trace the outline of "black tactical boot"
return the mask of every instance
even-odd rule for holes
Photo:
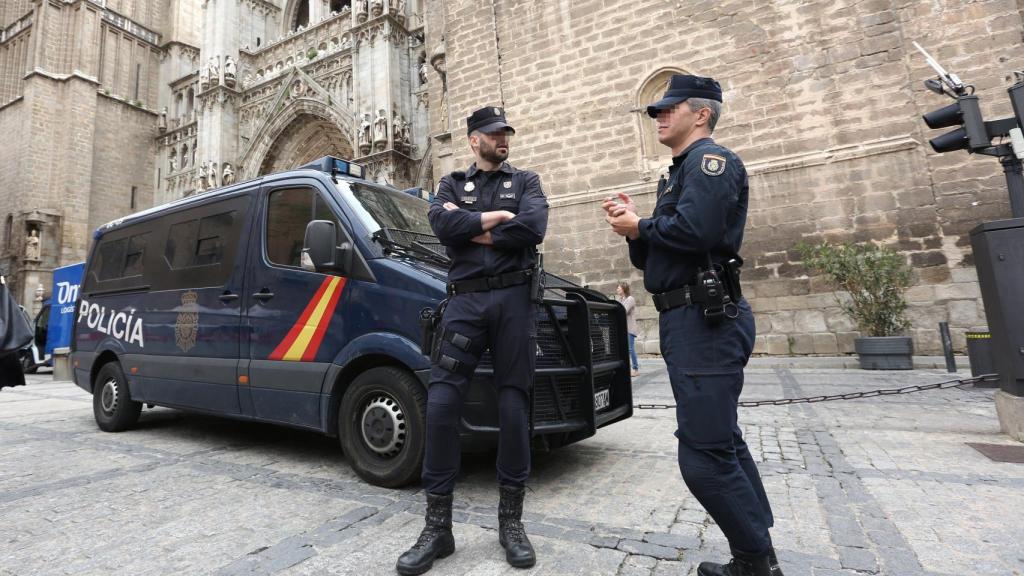
[[[528,568],[534,566],[536,559],[534,550],[526,534],[521,520],[525,493],[525,487],[500,486],[499,517],[499,543],[506,551],[506,560],[512,566],[518,568]]]
[[[769,557],[767,555],[759,557],[743,558],[734,556],[728,564],[724,565],[708,562],[704,562],[699,565],[697,575],[700,576],[771,576],[771,570],[769,566]]]
[[[779,564],[774,547],[771,547],[769,553],[769,560],[770,576],[784,576]]]
[[[413,576],[425,573],[430,570],[435,559],[444,558],[456,551],[452,531],[452,511],[453,495],[437,495],[427,493],[427,506],[425,516],[425,525],[416,543],[397,560],[396,571],[403,576]]]

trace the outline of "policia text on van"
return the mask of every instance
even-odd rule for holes
[[[446,297],[447,259],[428,225],[426,201],[363,179],[361,167],[327,156],[304,167],[193,196],[104,225],[96,232],[78,305],[72,349],[75,383],[93,394],[95,419],[103,431],[122,431],[134,425],[144,403],[301,427],[338,437],[357,474],[376,485],[397,486],[413,481],[420,473],[424,447],[425,384],[431,362],[421,349],[420,311],[435,308]],[[598,428],[632,415],[625,319],[621,306],[594,292],[547,274],[544,304],[539,306],[535,389],[532,395],[532,418],[535,440],[553,448],[592,436]],[[488,354],[476,369],[461,421],[462,446],[486,447],[495,441],[498,416]]]

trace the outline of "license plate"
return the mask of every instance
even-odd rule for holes
[[[602,410],[608,407],[610,403],[610,390],[597,391],[594,396],[594,400],[595,410],[598,411]]]

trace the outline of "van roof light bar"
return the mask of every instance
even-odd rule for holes
[[[326,156],[304,165],[299,169],[313,169],[333,175],[342,174],[358,178],[364,178],[364,171],[362,166],[345,160],[329,156]]]

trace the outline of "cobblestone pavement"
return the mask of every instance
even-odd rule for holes
[[[36,374],[28,386],[0,392],[0,575],[71,574],[318,574],[391,575],[396,556],[414,541],[422,524],[422,495],[417,489],[385,490],[362,483],[351,471],[333,440],[301,431],[158,409],[144,411],[138,429],[118,434],[100,433],[93,421],[89,396],[72,384]],[[917,575],[1024,575],[1024,465],[991,462],[964,442],[1013,444],[998,428],[990,389],[966,389],[808,405],[741,410],[744,431],[760,467],[777,519],[773,537],[787,576],[854,574]],[[676,468],[673,410],[645,410],[581,443],[535,457],[527,508],[527,528],[538,551],[539,565],[526,572],[507,567],[497,540],[493,455],[467,456],[457,495],[455,531],[458,553],[436,564],[433,575],[551,574],[661,576],[693,574],[699,560],[726,558],[728,548],[721,534],[686,489]],[[744,400],[836,393],[941,381],[948,375],[933,369],[907,373],[846,370],[753,368],[748,371]],[[661,361],[650,359],[634,384],[636,402],[672,402]]]

